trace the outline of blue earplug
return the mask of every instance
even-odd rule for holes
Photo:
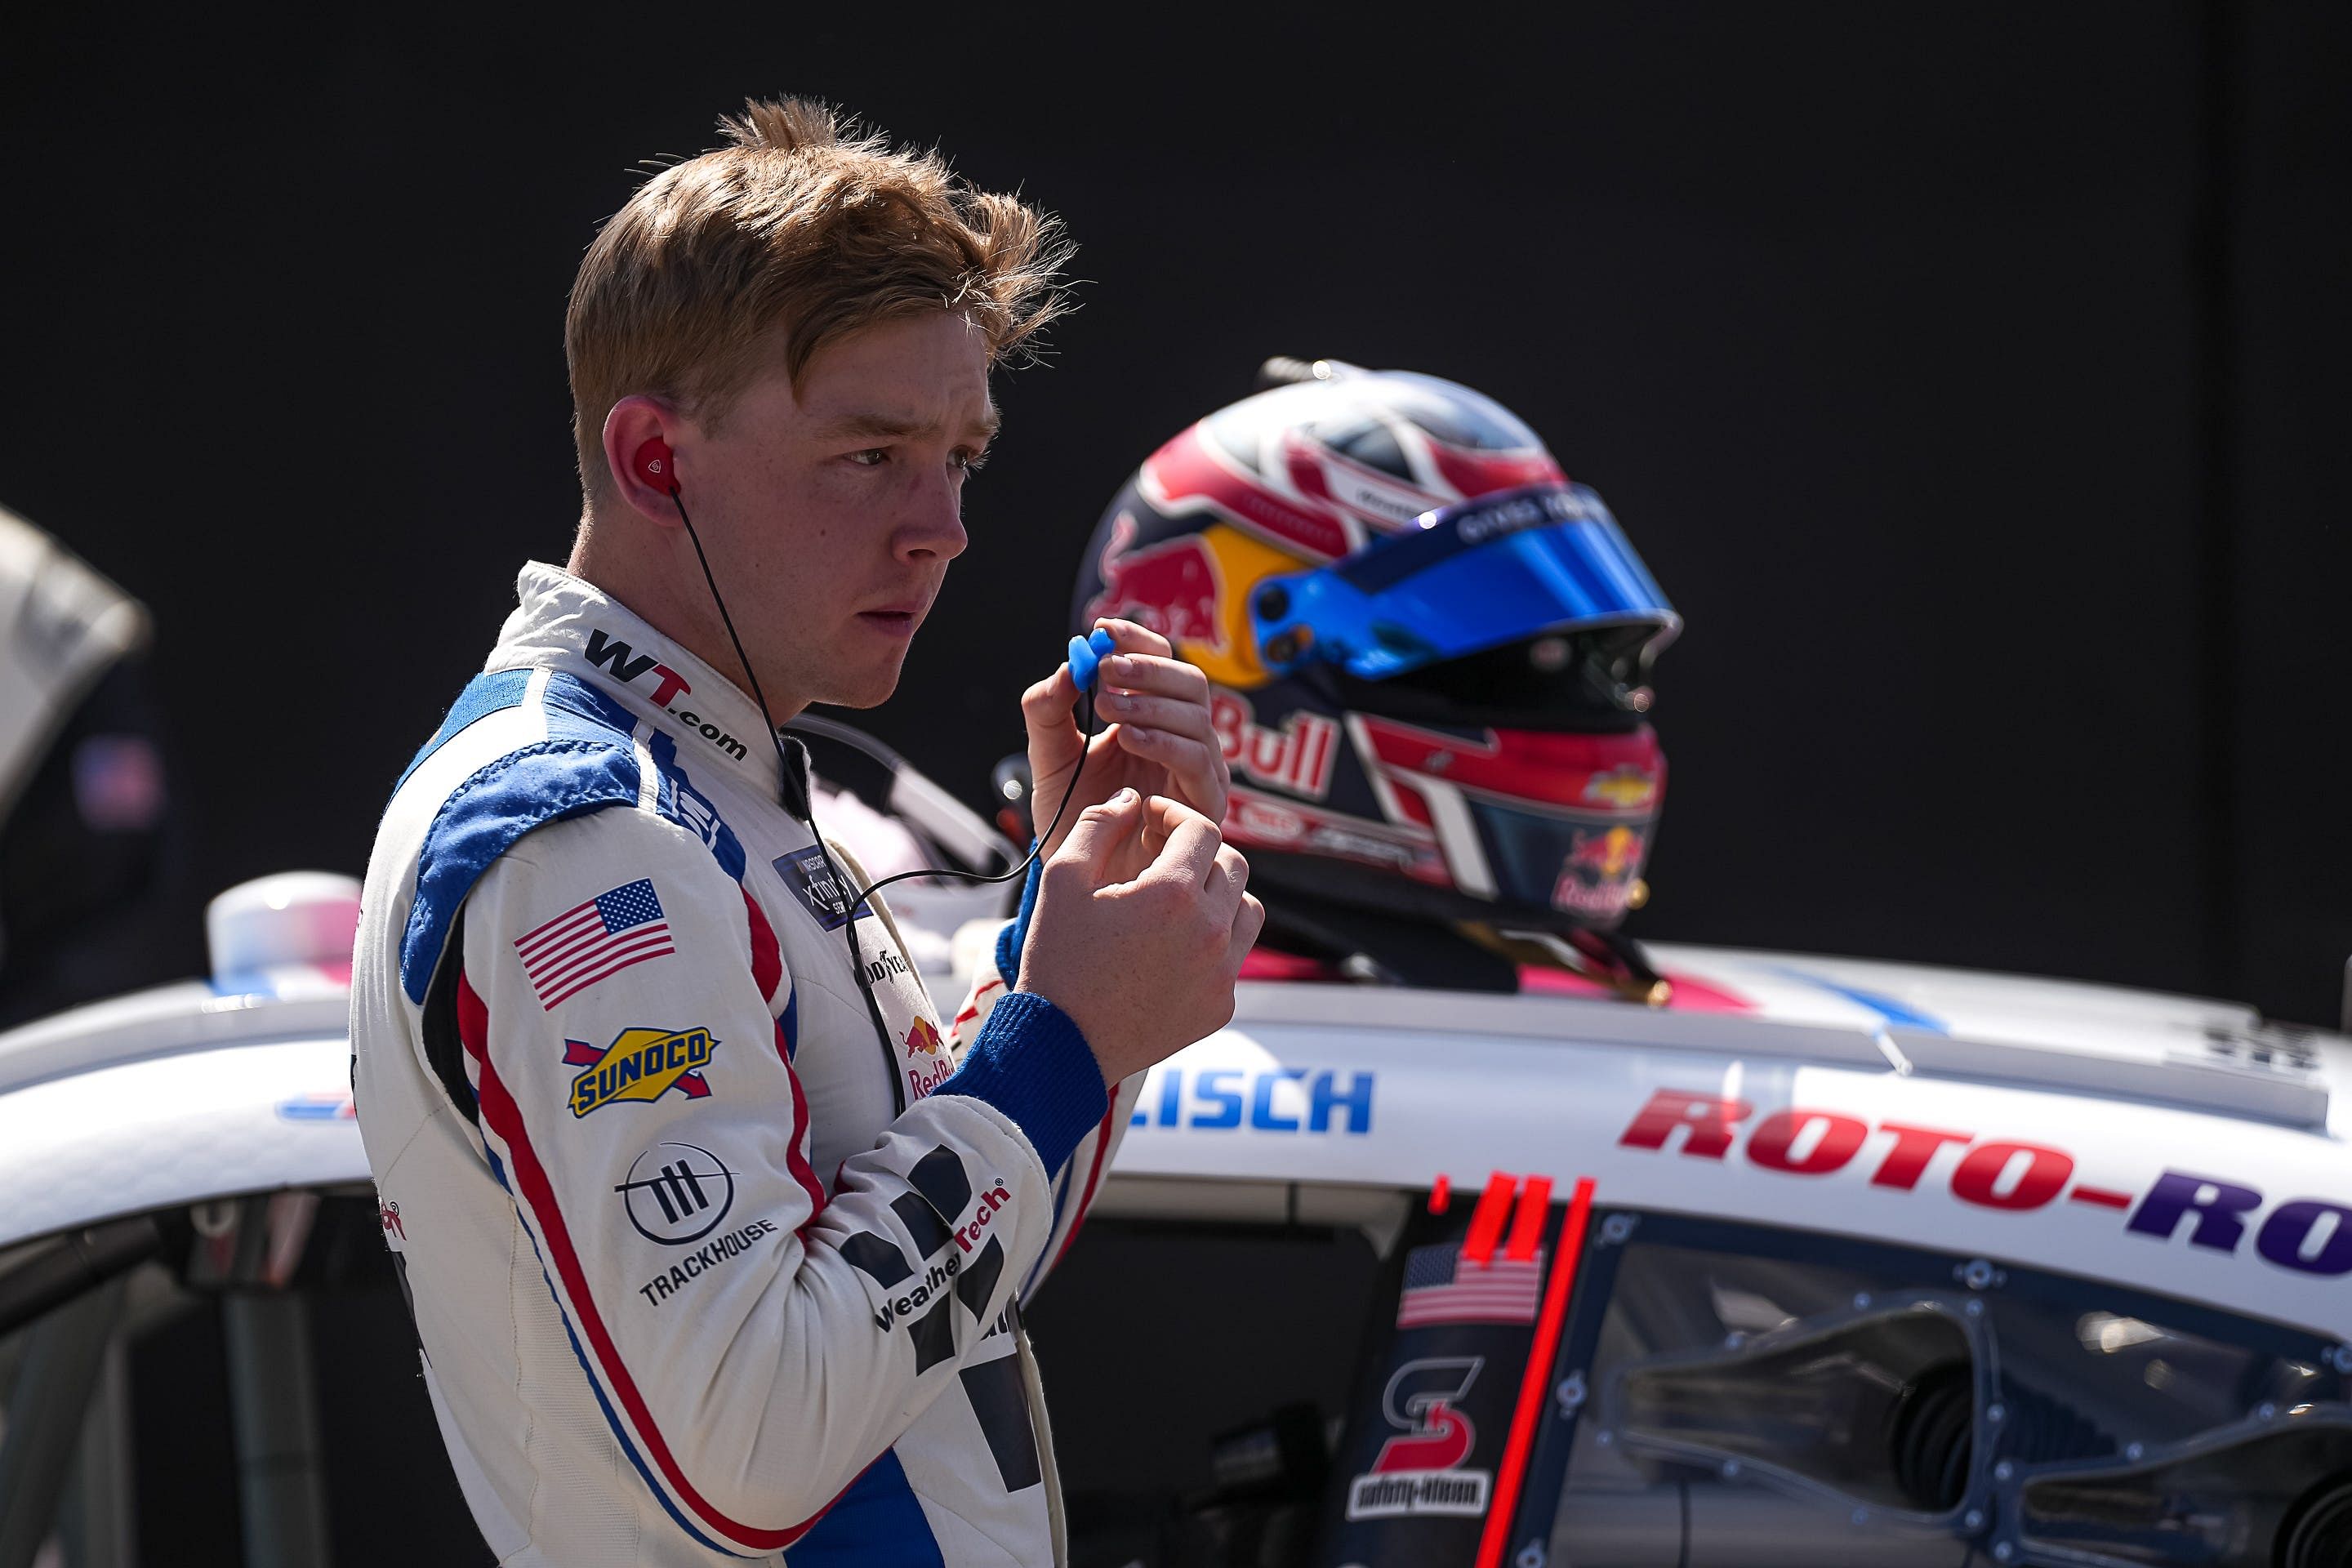
[[[1097,628],[1087,637],[1070,637],[1067,650],[1068,661],[1076,685],[1081,692],[1093,689],[1102,658],[1115,652],[1115,640],[1108,630]]]

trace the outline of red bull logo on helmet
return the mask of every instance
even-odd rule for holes
[[[1291,794],[1319,800],[1327,796],[1332,778],[1339,727],[1335,720],[1303,710],[1291,712],[1278,731],[1257,724],[1250,700],[1223,689],[1213,689],[1210,704],[1212,724],[1227,763],[1234,771]]]
[[[1177,643],[1198,643],[1214,653],[1224,650],[1225,641],[1218,613],[1222,584],[1215,552],[1199,534],[1190,534],[1139,549],[1133,547],[1138,530],[1131,514],[1122,512],[1115,522],[1097,565],[1103,587],[1086,607],[1087,620],[1112,616],[1134,621]]]
[[[1646,848],[1646,834],[1621,825],[1600,832],[1576,832],[1552,895],[1552,906],[1564,911],[1600,919],[1622,915],[1628,906],[1633,877],[1642,865]]]

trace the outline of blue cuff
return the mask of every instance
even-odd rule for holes
[[[984,1100],[1017,1124],[1044,1162],[1049,1179],[1066,1164],[1078,1143],[1105,1115],[1109,1099],[1099,1067],[1076,1024],[1045,996],[1016,992],[999,1000],[958,1070],[934,1091],[933,1096],[959,1094]]]
[[[1025,944],[1026,932],[1037,899],[1042,878],[1043,857],[1032,860],[1014,921],[1000,931],[995,952],[997,968],[1007,987],[1017,984],[1020,957]]]

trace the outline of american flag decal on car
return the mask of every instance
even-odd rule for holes
[[[514,945],[544,1010],[635,964],[675,952],[663,910],[648,878],[610,889],[565,911],[516,940]]]
[[[1496,1256],[1484,1262],[1464,1256],[1464,1248],[1450,1244],[1416,1247],[1408,1256],[1396,1322],[1401,1329],[1446,1323],[1529,1323],[1535,1321],[1542,1281],[1543,1254],[1539,1248],[1527,1260]]]

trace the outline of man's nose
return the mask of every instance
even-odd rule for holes
[[[960,490],[953,483],[943,480],[923,486],[896,531],[893,542],[895,553],[902,562],[914,563],[926,560],[949,561],[962,553],[969,541],[961,521]]]

